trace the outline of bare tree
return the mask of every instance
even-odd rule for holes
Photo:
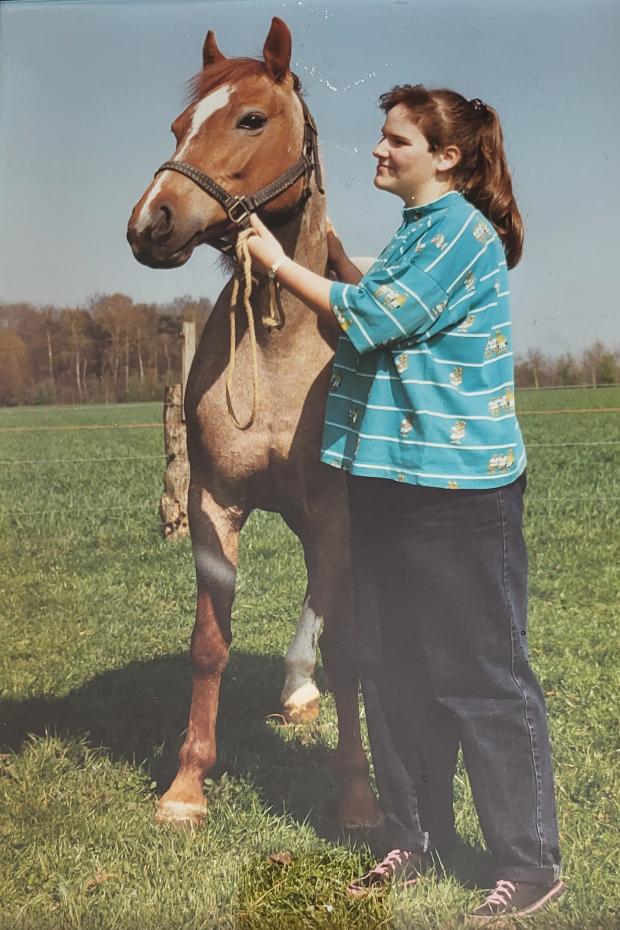
[[[583,351],[582,358],[587,380],[591,382],[592,386],[596,388],[598,381],[598,372],[601,359],[605,353],[605,348],[602,341],[598,340]]]

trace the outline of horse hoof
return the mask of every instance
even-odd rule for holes
[[[183,828],[196,828],[201,826],[207,814],[207,805],[206,801],[201,804],[176,801],[160,801],[158,805],[154,817],[155,824],[162,824],[171,825]]]
[[[375,829],[381,826],[385,819],[379,810],[378,812],[364,816],[362,815],[353,819],[340,819],[339,821],[343,829],[347,831],[354,831],[364,829]]]
[[[292,707],[284,707],[286,721],[291,724],[306,724],[312,722],[318,718],[320,709],[320,701],[317,699],[304,705]]]
[[[347,830],[354,830],[364,828],[376,828],[382,824],[384,820],[383,814],[367,783],[364,789],[352,792],[348,797],[341,799],[337,809],[338,822]]]
[[[314,682],[307,682],[298,688],[288,697],[283,706],[284,715],[288,723],[297,724],[310,723],[318,718],[320,707],[320,693]]]
[[[379,813],[374,818],[362,819],[357,819],[353,821],[347,820],[341,820],[339,821],[343,829],[347,831],[355,831],[363,829],[375,829],[379,827],[383,824],[384,820],[383,816]]]

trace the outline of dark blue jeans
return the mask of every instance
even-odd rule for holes
[[[508,486],[489,490],[445,490],[349,475],[352,552],[358,631],[358,650],[368,731],[377,784],[386,819],[390,848],[419,849],[449,847],[454,838],[453,781],[460,743],[484,839],[494,859],[499,878],[547,883],[558,876],[560,859],[551,760],[544,699],[527,657],[527,555],[521,530],[525,476]]]

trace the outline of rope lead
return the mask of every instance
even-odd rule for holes
[[[229,361],[226,376],[226,400],[229,413],[236,427],[241,430],[246,430],[252,425],[255,419],[260,398],[260,383],[256,342],[255,323],[251,303],[252,282],[251,259],[247,242],[250,236],[255,235],[255,230],[250,228],[240,232],[237,238],[235,249],[237,268],[234,279],[229,310],[230,340]],[[241,422],[235,412],[232,400],[232,390],[236,359],[236,314],[241,282],[243,278],[243,304],[247,318],[252,362],[252,405],[250,414],[245,423]],[[270,330],[280,327],[283,322],[283,314],[280,302],[277,282],[273,279],[269,280],[269,312],[260,319],[263,325]]]

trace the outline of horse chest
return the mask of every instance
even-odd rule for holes
[[[220,317],[209,321],[190,375],[186,395],[188,446],[215,470],[236,480],[259,472],[316,467],[318,463],[330,364],[334,349],[317,333],[316,327],[303,327],[293,340],[284,333],[260,334],[257,350],[257,381],[254,382],[250,340],[244,332],[237,345],[235,367],[231,377],[225,320]],[[244,423],[251,410],[256,389],[256,416],[249,429],[238,429],[231,415],[225,387],[229,381],[229,395],[238,418]]]

